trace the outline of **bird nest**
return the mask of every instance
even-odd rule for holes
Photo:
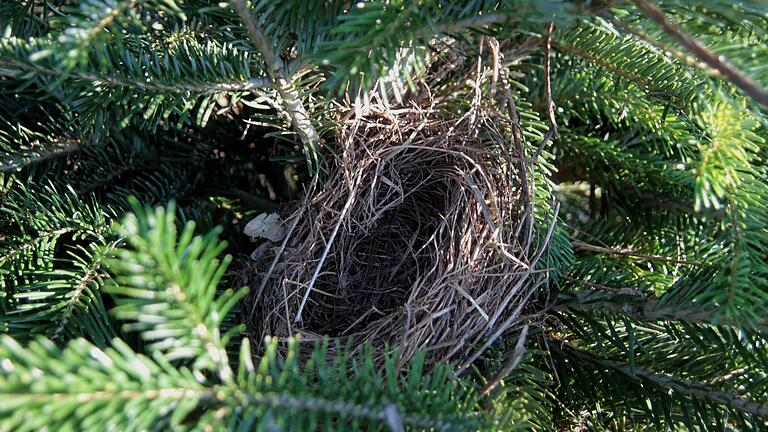
[[[354,346],[370,341],[379,352],[397,348],[402,362],[410,358],[416,350],[426,351],[431,361],[472,361],[502,333],[521,323],[521,314],[535,292],[535,259],[541,253],[531,249],[532,230],[527,186],[521,157],[512,157],[507,151],[513,146],[501,138],[501,134],[479,134],[483,122],[492,120],[457,116],[443,111],[412,106],[370,112],[347,121],[342,128],[338,164],[325,180],[308,192],[306,199],[284,214],[286,236],[256,258],[251,293],[243,308],[252,338],[301,336],[303,343],[326,338],[351,339]],[[490,129],[499,129],[495,119]]]

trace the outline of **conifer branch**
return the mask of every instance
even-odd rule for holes
[[[335,413],[355,418],[363,418],[387,423],[391,420],[390,405],[382,409],[364,405],[341,401],[336,401],[307,397],[300,397],[278,394],[254,394],[242,393],[240,397],[243,405],[265,405],[270,407],[294,410],[298,412]],[[439,419],[432,419],[414,415],[398,415],[402,425],[439,431],[445,431],[460,430],[449,421],[443,421]]]
[[[216,297],[216,289],[231,258],[226,256],[221,263],[215,258],[225,245],[216,238],[218,232],[214,230],[204,237],[193,237],[194,223],[187,223],[178,242],[175,227],[175,209],[172,205],[167,209],[159,208],[153,213],[140,208],[135,199],[128,199],[136,213],[129,215],[117,229],[134,249],[121,248],[114,254],[118,257],[107,262],[111,271],[124,282],[114,282],[107,289],[116,296],[115,316],[121,319],[135,321],[124,328],[142,331],[142,336],[155,349],[164,351],[172,359],[193,357],[200,363],[207,362],[211,370],[216,370],[222,381],[230,383],[233,375],[225,348],[231,334],[221,333],[219,326],[229,310],[245,293],[244,288],[235,292],[228,290],[220,297],[229,297],[227,302]],[[173,263],[150,270],[156,272],[151,284],[140,277],[142,271],[149,272],[146,262]],[[157,304],[165,304],[163,311],[173,308],[177,313],[166,316],[158,308]]]
[[[705,399],[741,412],[755,415],[764,418],[768,418],[768,405],[744,397],[732,392],[712,388],[704,384],[664,374],[660,374],[637,367],[633,367],[622,362],[602,358],[582,350],[567,342],[557,341],[552,345],[560,345],[568,348],[568,353],[588,362],[618,371],[629,377],[639,377],[656,385],[697,399]]]
[[[511,16],[504,14],[490,14],[486,15],[476,16],[459,20],[455,22],[438,27],[440,33],[453,33],[468,29],[484,28],[496,24],[501,24],[511,21]]]
[[[655,83],[652,78],[636,74],[631,71],[611,63],[601,58],[594,52],[581,49],[576,46],[563,41],[553,40],[552,45],[567,53],[580,57],[593,64],[609,71],[617,76],[622,78],[642,89],[653,91]],[[680,101],[675,100],[672,105],[679,109],[684,108]],[[656,94],[656,96],[665,96],[661,94]]]
[[[620,313],[640,322],[678,321],[698,324],[717,325],[735,328],[752,329],[763,332],[768,332],[768,322],[756,323],[749,324],[744,322],[730,320],[721,316],[721,312],[716,309],[710,308],[675,307],[664,304],[658,300],[647,298],[636,290],[623,289],[609,295],[601,289],[597,288],[590,291],[577,292],[571,299],[556,306],[556,310],[601,311],[607,311]]]
[[[37,245],[58,237],[62,235],[76,230],[78,227],[65,227],[58,229],[52,230],[48,232],[38,232],[35,237],[25,242],[16,244],[10,249],[3,251],[5,253],[0,255],[0,265],[10,260],[21,256],[25,253],[33,250]]]
[[[61,424],[77,430],[94,430],[86,426],[99,416],[119,430],[129,429],[140,421],[144,429],[179,429],[190,413],[195,413],[196,426],[211,428],[222,421],[221,413],[230,414],[240,425],[255,421],[274,420],[276,425],[292,424],[291,430],[318,430],[324,425],[345,425],[361,421],[370,425],[397,425],[430,430],[476,430],[483,420],[474,415],[456,415],[453,397],[469,395],[466,391],[443,386],[452,382],[447,368],[430,374],[418,369],[406,380],[397,379],[390,367],[386,374],[373,366],[369,355],[335,358],[329,364],[325,362],[328,346],[318,347],[314,358],[317,362],[303,370],[295,360],[297,346],[292,341],[289,354],[283,358],[277,355],[275,342],[254,367],[248,339],[242,341],[240,368],[237,379],[227,383],[196,373],[184,366],[176,368],[160,353],[150,356],[139,354],[118,338],[103,350],[84,339],[71,340],[62,350],[48,339],[38,338],[25,347],[6,335],[0,335],[0,355],[3,361],[0,371],[0,398],[19,402],[0,405],[0,427],[4,430],[21,421],[31,429],[62,429]],[[414,403],[414,393],[434,395],[435,405],[422,406]],[[56,406],[61,416],[35,416],[34,420],[25,419],[29,414],[42,412]],[[366,379],[382,383],[385,377],[389,382],[384,386],[359,387],[348,382],[368,383]],[[350,365],[358,372],[345,379],[345,372]],[[110,411],[111,404],[121,407],[119,411]],[[37,375],[35,380],[23,379],[31,374]],[[473,403],[476,399],[469,397],[466,402]],[[438,396],[438,390],[447,392]]]
[[[94,27],[88,30],[83,37],[79,39],[79,43],[80,47],[87,46],[96,36],[107,28],[114,21],[125,12],[136,5],[136,0],[128,0],[121,3],[116,7],[110,9],[108,13],[98,21]]]
[[[135,80],[129,80],[113,76],[105,76],[74,70],[67,70],[58,68],[46,67],[32,63],[25,63],[8,59],[0,59],[0,67],[12,70],[33,72],[53,76],[65,76],[91,82],[95,85],[106,85],[158,92],[181,93],[189,92],[201,94],[213,94],[226,91],[251,91],[264,88],[270,88],[272,85],[269,79],[259,77],[243,82],[194,84],[184,83],[177,83],[173,85],[167,85]]]
[[[66,306],[61,315],[57,317],[58,323],[55,329],[51,334],[51,339],[55,341],[61,337],[67,329],[70,320],[76,312],[76,309],[80,303],[85,291],[89,285],[100,278],[108,278],[109,274],[97,272],[101,266],[101,260],[105,256],[102,254],[97,258],[80,278],[66,302]]]
[[[600,15],[617,27],[622,29],[643,41],[673,55],[677,58],[689,65],[702,70],[709,75],[720,78],[723,77],[721,73],[699,59],[687,54],[660,41],[648,34],[623,22],[615,15],[608,11],[604,11]]]
[[[768,107],[768,92],[752,79],[744,74],[724,58],[713,53],[700,41],[686,32],[678,25],[667,19],[663,12],[654,5],[645,0],[632,0],[636,5],[651,19],[661,26],[665,32],[711,67],[723,74],[727,79],[761,104]]]
[[[290,117],[293,128],[298,134],[306,149],[313,152],[319,141],[319,136],[306,109],[303,105],[298,90],[291,83],[289,77],[286,77],[283,61],[279,56],[275,54],[273,46],[261,30],[245,0],[232,0],[230,4],[240,17],[252,42],[260,53],[266,65],[272,81],[282,100],[283,107]]]
[[[367,405],[302,396],[276,393],[254,393],[238,391],[233,394],[230,388],[222,386],[206,388],[166,387],[138,390],[114,390],[71,392],[2,392],[3,398],[20,398],[39,402],[76,401],[87,404],[100,401],[129,400],[149,401],[159,399],[177,401],[197,400],[205,404],[213,404],[230,407],[234,403],[243,407],[258,405],[272,409],[289,410],[302,413],[306,412],[342,414],[350,417],[374,420],[384,423],[390,420],[390,405],[383,409]],[[448,422],[416,415],[404,415],[399,417],[403,425],[440,431],[460,430]]]
[[[22,155],[15,159],[13,154],[6,156],[8,159],[4,161],[0,159],[0,173],[8,173],[17,171],[27,165],[46,161],[60,156],[78,152],[82,148],[79,141],[72,140],[67,142],[51,143],[56,145],[65,144],[64,146],[50,148],[45,151],[35,155]]]

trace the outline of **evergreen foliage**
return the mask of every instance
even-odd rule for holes
[[[443,364],[428,374],[422,370],[423,356],[413,362],[408,373],[399,378],[393,357],[387,360],[384,371],[376,370],[370,351],[348,356],[343,350],[329,358],[327,345],[318,346],[309,364],[298,364],[296,343],[291,343],[284,359],[277,356],[277,341],[271,341],[258,363],[254,364],[247,339],[241,344],[239,359],[229,360],[226,349],[238,326],[222,332],[221,324],[244,291],[216,291],[229,259],[217,259],[225,244],[217,240],[217,229],[203,236],[194,236],[194,222],[188,222],[178,234],[173,207],[146,211],[138,207],[116,229],[126,240],[106,266],[115,279],[107,289],[117,303],[111,313],[127,334],[137,331],[151,357],[137,352],[117,337],[103,350],[82,338],[71,339],[62,349],[49,339],[36,338],[24,347],[6,334],[0,343],[2,359],[3,428],[11,430],[69,430],[86,429],[153,430],[165,428],[203,430],[211,427],[238,430],[315,430],[319,427],[374,427],[378,424],[396,424],[441,430],[460,430],[477,427],[479,419],[472,415],[475,402],[471,388],[453,383],[451,369]]]
[[[0,355],[0,430],[546,430],[587,428],[591,430],[768,430],[768,110],[760,97],[768,86],[768,13],[762,0],[557,1],[363,1],[37,0],[0,3]],[[393,354],[379,360],[369,348],[271,339],[253,353],[240,321],[238,303],[244,294],[231,259],[254,250],[241,233],[245,221],[299,195],[303,183],[321,181],[337,150],[334,133],[347,105],[360,112],[377,92],[383,101],[408,99],[437,57],[480,58],[470,77],[465,70],[448,71],[441,80],[508,92],[514,105],[499,133],[521,143],[521,162],[532,158],[533,224],[545,227],[536,241],[550,245],[536,270],[550,275],[539,290],[541,310],[526,317],[530,332],[507,334],[467,369],[445,363],[426,368],[422,354],[403,368]],[[465,93],[455,93],[452,110],[459,116],[469,111]],[[431,91],[453,92],[457,86],[438,84]],[[308,363],[298,360],[303,349],[311,351]],[[703,52],[680,40],[699,43]]]

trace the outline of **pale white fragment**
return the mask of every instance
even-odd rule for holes
[[[285,230],[280,216],[276,213],[263,213],[256,217],[247,224],[244,229],[244,234],[248,236],[253,240],[259,238],[263,238],[275,242],[281,240],[285,235]]]

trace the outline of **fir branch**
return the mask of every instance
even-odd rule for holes
[[[551,333],[552,343],[548,344],[556,361],[559,375],[569,381],[562,389],[577,396],[579,403],[596,404],[635,424],[645,424],[642,419],[645,415],[659,427],[661,422],[671,426],[684,423],[689,428],[695,427],[694,422],[707,431],[726,416],[742,427],[763,422],[742,411],[740,402],[714,401],[706,394],[695,391],[686,393],[676,388],[663,387],[633,374],[633,370],[654,374],[664,384],[674,383],[710,393],[728,393],[765,406],[766,387],[762,379],[768,367],[764,354],[765,335],[745,329],[677,321],[652,322],[635,321],[623,313],[617,313],[606,308],[584,311],[575,309],[556,315],[561,327]],[[724,381],[720,378],[745,366],[753,368],[752,373]],[[597,361],[607,360],[615,363],[619,370],[590,361],[590,357]],[[602,293],[606,298],[620,301],[617,295]],[[583,356],[576,357],[570,349],[579,350]],[[632,301],[632,296],[623,296],[628,301]]]
[[[419,370],[407,381],[388,374],[386,378],[398,380],[384,385],[372,384],[384,378],[384,372],[374,371],[368,352],[355,361],[351,358],[335,359],[329,364],[312,362],[305,370],[298,369],[294,361],[296,344],[285,360],[276,357],[273,342],[269,353],[262,357],[257,368],[252,363],[249,343],[245,341],[242,348],[240,372],[236,382],[220,383],[183,367],[177,368],[161,355],[150,357],[137,353],[117,338],[110,348],[101,349],[82,339],[73,340],[63,349],[40,337],[25,347],[4,334],[0,338],[0,355],[3,360],[0,370],[0,397],[8,403],[0,405],[0,427],[12,430],[60,429],[99,430],[105,427],[122,430],[135,428],[150,429],[196,430],[219,427],[229,430],[235,425],[258,424],[260,430],[272,428],[313,431],[324,425],[382,425],[390,423],[394,415],[406,427],[444,431],[475,429],[482,423],[474,418],[450,415],[450,410],[459,408],[451,399],[458,395],[471,405],[475,401],[469,393],[443,387],[449,375],[442,369],[422,378]],[[358,384],[370,378],[371,387],[349,386],[339,368],[354,365],[358,373],[348,378]],[[324,360],[328,345],[315,349],[315,360]],[[59,415],[40,415],[27,419],[28,413],[40,413],[53,407]],[[365,395],[396,399],[397,403],[381,402]],[[27,379],[31,374],[40,375],[33,380]],[[416,405],[421,397],[426,406]],[[447,391],[447,398],[436,390]]]
[[[39,119],[31,121],[12,113],[5,115],[0,114],[0,173],[11,173],[35,165],[49,167],[55,164],[57,158],[81,152],[84,148],[83,140],[71,125],[76,124],[74,116],[64,110],[59,103],[39,110]],[[23,97],[17,100],[24,101]]]
[[[129,80],[121,77],[89,73],[76,70],[68,70],[43,66],[33,63],[25,63],[17,60],[0,58],[0,66],[11,71],[26,71],[38,73],[50,76],[65,76],[97,85],[105,85],[157,92],[180,93],[214,94],[231,91],[250,91],[273,87],[269,79],[257,77],[245,82],[215,83],[195,84],[179,82],[172,85],[167,85],[145,81]]]
[[[45,243],[53,241],[62,235],[67,233],[76,231],[78,227],[64,227],[47,231],[38,231],[33,238],[20,242],[14,244],[1,250],[3,254],[0,254],[0,264],[6,265],[6,263],[34,250],[42,243]]]
[[[660,25],[667,34],[686,48],[711,67],[723,74],[727,79],[761,104],[768,107],[768,92],[752,79],[745,75],[723,58],[714,54],[705,47],[700,41],[684,31],[676,24],[667,19],[665,15],[654,5],[644,0],[632,0],[647,16]]]
[[[451,23],[440,25],[438,29],[440,33],[449,34],[458,32],[469,29],[478,29],[498,24],[503,24],[512,21],[512,17],[508,14],[494,13],[476,16],[461,19]]]
[[[300,397],[280,394],[272,395],[240,393],[237,397],[244,406],[253,405],[260,405],[303,413],[307,412],[340,414],[348,417],[374,420],[384,424],[390,422],[393,416],[392,409],[398,410],[395,405],[388,405],[382,408],[348,402],[327,400],[308,397]],[[438,419],[431,419],[423,416],[411,415],[402,415],[398,413],[394,414],[404,426],[440,431],[446,431],[461,430],[456,426],[447,421]]]
[[[218,240],[218,230],[211,231],[205,236],[194,237],[194,222],[187,223],[178,239],[175,224],[175,206],[171,205],[167,209],[160,207],[153,211],[141,207],[135,199],[129,199],[135,213],[128,215],[117,229],[132,249],[122,248],[115,253],[116,257],[108,262],[108,267],[116,276],[106,290],[115,296],[116,307],[112,310],[116,317],[127,322],[123,327],[129,331],[139,331],[152,350],[164,353],[171,360],[194,359],[199,368],[216,371],[224,382],[232,381],[232,373],[225,348],[232,335],[242,330],[240,326],[232,328],[222,335],[219,329],[228,312],[245,293],[245,289],[225,291],[220,297],[215,293],[231,256],[219,263],[218,256],[226,245]]]
[[[140,114],[139,124],[153,130],[174,115],[176,124],[189,123],[191,110],[197,110],[195,120],[199,125],[205,125],[218,105],[215,101],[224,93],[231,93],[232,98],[240,98],[246,93],[273,87],[268,79],[252,78],[252,62],[248,53],[228,43],[198,40],[185,42],[165,51],[148,51],[142,45],[126,50],[122,43],[137,42],[138,35],[124,34],[126,41],[92,47],[97,54],[88,58],[88,62],[62,67],[65,46],[50,38],[25,41],[12,38],[0,42],[0,68],[14,72],[8,84],[22,88],[34,84],[57,97],[72,110],[77,111],[78,122],[86,131],[92,129],[96,137],[109,134],[107,121],[113,115],[122,127],[129,125]]]
[[[291,84],[290,79],[285,76],[285,69],[281,58],[275,54],[273,46],[267,39],[256,21],[250,9],[243,0],[232,0],[230,4],[240,17],[252,42],[261,54],[269,72],[272,81],[282,100],[282,106],[291,118],[291,123],[305,147],[305,151],[309,154],[315,154],[316,147],[319,143],[319,136],[301,99],[297,88]],[[317,161],[309,160],[316,163]]]
[[[666,389],[694,398],[707,400],[727,407],[736,411],[751,414],[768,419],[768,405],[739,395],[735,393],[717,389],[704,384],[647,370],[637,367],[633,367],[625,363],[599,357],[583,350],[566,342],[556,341],[552,343],[566,347],[568,352],[578,358],[590,363],[616,370],[631,378],[640,378],[657,386]]]
[[[600,23],[583,22],[578,26],[557,32],[552,36],[552,46],[572,56],[583,58],[587,62],[604,69],[619,79],[627,81],[654,97],[665,101],[680,111],[687,111],[696,95],[701,91],[698,80],[690,75],[686,70],[655,49],[639,42],[631,36],[620,36],[615,30]]]
[[[752,167],[752,163],[765,139],[755,133],[758,125],[757,119],[742,107],[731,105],[721,101],[707,106],[705,111],[700,114],[700,120],[706,131],[705,139],[699,145],[699,160],[696,170],[695,207],[697,211],[706,208],[719,208],[722,200],[728,201],[733,199],[736,191],[743,183],[756,175]]]
[[[265,62],[271,77],[274,79],[284,79],[284,66],[281,58],[274,53],[274,46],[267,39],[254,18],[250,9],[246,4],[244,0],[234,0],[229,3],[236,12],[245,26],[247,33]]]
[[[16,392],[2,393],[3,397],[35,401],[41,403],[61,402],[73,400],[86,404],[118,400],[127,401],[146,401],[161,400],[165,403],[173,402],[180,403],[186,400],[195,400],[202,404],[229,405],[235,400],[243,407],[254,406],[265,406],[271,409],[290,410],[303,413],[307,412],[341,414],[349,417],[379,421],[386,424],[391,418],[389,407],[382,409],[361,404],[282,394],[255,394],[241,391],[233,393],[226,388],[214,387],[198,389],[187,387],[168,387],[164,386],[160,388],[143,390],[120,390],[57,392]],[[403,425],[439,431],[459,430],[446,423],[419,416],[400,416]]]
[[[12,214],[18,227],[18,232],[13,232],[0,243],[0,264],[4,271],[0,280],[0,289],[4,296],[0,321],[8,326],[11,335],[26,339],[40,334],[60,340],[84,335],[99,345],[107,342],[114,334],[106,315],[100,292],[105,276],[100,269],[104,254],[109,253],[107,215],[91,198],[81,198],[71,189],[62,190],[51,186],[39,189],[16,184],[8,195],[2,211]],[[87,247],[78,247],[72,244],[78,240],[88,241]],[[75,241],[62,242],[63,235],[71,236]],[[57,250],[66,252],[66,257],[56,257]],[[40,199],[35,192],[45,195]]]
[[[700,69],[711,76],[721,78],[722,74],[717,70],[712,68],[702,61],[677,49],[667,45],[639,29],[631,26],[623,22],[613,14],[606,10],[600,15],[609,21],[613,25],[633,35],[637,38],[647,43],[673,55],[687,64]]]
[[[737,319],[733,320],[721,317],[721,311],[715,308],[679,307],[670,306],[665,302],[647,297],[636,289],[623,289],[606,291],[603,286],[593,286],[594,290],[582,290],[563,300],[554,308],[558,310],[601,311],[611,311],[625,315],[637,321],[643,322],[675,321],[699,324],[725,326],[740,329],[752,329],[768,333],[768,321],[760,323],[749,323]]]
[[[0,160],[0,173],[8,173],[18,171],[27,165],[34,164],[54,159],[61,156],[66,155],[80,151],[82,148],[79,141],[73,140],[68,140],[70,141],[46,143],[46,150],[40,153],[18,157],[16,155],[8,156],[8,160]]]
[[[73,69],[79,65],[84,65],[89,61],[91,49],[95,41],[103,35],[107,37],[120,37],[121,31],[107,32],[122,24],[128,24],[135,15],[134,8],[137,4],[137,0],[87,0],[78,3],[76,8],[72,8],[69,14],[61,14],[62,22],[65,28],[57,39],[61,51],[57,52],[52,50],[38,52],[37,57],[47,57],[52,55],[61,54],[57,60],[67,70]]]
[[[136,5],[136,0],[121,1],[116,7],[107,8],[107,13],[96,22],[96,25],[86,31],[84,35],[78,38],[78,41],[81,48],[86,46],[100,33],[104,30],[114,21],[125,12]]]
[[[660,97],[667,96],[661,91],[652,90],[659,84],[649,77],[634,73],[630,70],[616,65],[607,60],[602,58],[596,53],[589,50],[585,50],[578,47],[559,40],[553,40],[552,44],[566,53],[583,58],[588,61],[598,66],[607,70],[617,76],[643,89],[650,90],[654,96]],[[675,105],[682,110],[683,105],[676,101]]]
[[[72,324],[73,318],[80,318],[76,315],[83,313],[77,309],[82,307],[83,303],[89,303],[97,307],[92,322],[97,323],[99,319],[104,317],[106,313],[99,293],[90,291],[89,287],[93,286],[95,291],[99,289],[105,279],[109,279],[110,275],[102,271],[103,260],[116,248],[117,242],[113,241],[103,247],[97,246],[97,250],[89,260],[80,260],[80,277],[65,303],[63,310],[51,323],[59,322],[51,333],[50,338],[55,341],[61,339],[67,330]],[[111,332],[106,332],[111,336]]]

